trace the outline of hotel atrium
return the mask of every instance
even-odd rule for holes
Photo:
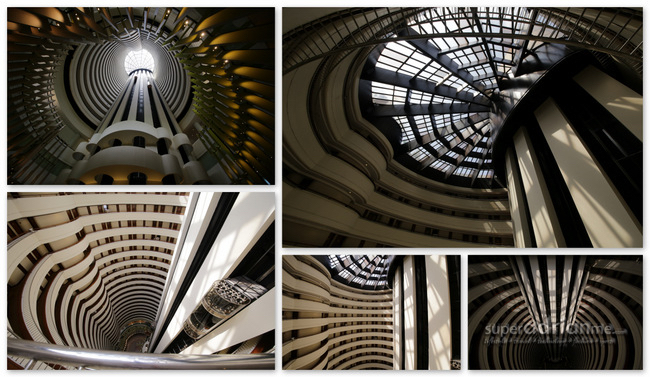
[[[7,8],[8,104],[7,132],[8,184],[274,184],[274,102],[275,8],[165,8],[61,7],[57,8]]]
[[[283,246],[292,247],[643,247],[643,142],[643,10],[639,8],[541,8],[462,7],[456,8],[283,8]]]
[[[581,369],[598,370],[621,369],[643,369],[643,256],[610,256],[470,256],[468,270],[468,311],[469,369]]]
[[[8,316],[7,321],[8,369],[273,369],[275,364],[275,228],[274,223],[275,199],[273,193],[216,193],[212,192],[126,193],[9,193],[7,199],[8,242],[7,270]]]
[[[403,256],[391,255],[284,255],[282,265],[282,369],[345,370],[438,370],[461,369],[460,299],[460,256],[428,255]]]

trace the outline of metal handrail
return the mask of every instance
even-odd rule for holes
[[[227,369],[232,370],[273,369],[275,365],[275,354],[227,355],[192,355],[170,354],[155,354],[128,352],[96,350],[42,343],[27,340],[7,338],[7,352],[8,356],[20,357],[55,364],[70,365],[81,368],[98,369],[174,369],[178,370]]]

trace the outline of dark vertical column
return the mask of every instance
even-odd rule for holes
[[[141,136],[135,136],[133,139],[133,146],[144,148],[145,146],[145,138]]]
[[[400,286],[402,292],[400,292],[400,301],[401,299],[400,308],[401,311],[400,316],[400,321],[403,321],[400,325],[400,339],[402,340],[400,345],[401,349],[401,364],[400,369],[405,371],[405,359],[406,359],[405,355],[406,349],[404,320],[405,316],[404,309],[405,305],[404,286],[404,269],[403,267],[399,269],[399,278],[401,283]]]
[[[157,150],[160,156],[161,155],[165,155],[169,153],[168,150],[167,145],[164,139],[158,139],[157,144]]]
[[[136,75],[133,80],[133,85],[132,87],[128,98],[126,104],[121,120],[121,121],[125,121],[128,120],[129,113],[130,111],[130,107],[133,100],[134,93],[136,88],[136,85],[138,85],[138,76]]]
[[[428,359],[429,345],[428,314],[426,261],[425,256],[419,255],[414,256],[415,297],[416,311],[415,315],[416,329],[416,366],[418,370],[429,370],[429,357]]]
[[[446,258],[448,279],[449,283],[450,308],[451,332],[452,337],[451,358],[453,360],[461,360],[461,312],[460,279],[460,255],[447,255]]]
[[[170,128],[172,135],[176,135],[178,133],[174,124],[175,124],[175,120],[170,114],[167,108],[163,102],[164,100],[160,92],[155,83],[155,81],[154,80],[151,84],[156,93],[162,104],[162,109]]]
[[[147,86],[147,89],[149,97],[150,107],[151,107],[152,119],[154,128],[160,128],[161,126],[160,118],[158,113],[152,88],[152,84],[150,81]]]
[[[136,120],[142,122],[144,122],[145,117],[144,116],[144,92],[143,88],[144,84],[144,81],[142,80],[138,86],[138,98],[136,116]],[[143,79],[146,79],[147,74],[143,74]]]

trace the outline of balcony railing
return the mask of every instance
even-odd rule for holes
[[[193,355],[171,354],[156,354],[95,350],[42,343],[19,339],[14,339],[10,337],[7,341],[7,355],[18,360],[22,359],[21,365],[26,369],[32,369],[37,365],[48,365],[53,369],[62,366],[68,369],[152,369],[201,370],[222,369],[236,370],[273,369],[275,364],[275,358],[273,353],[242,355]]]

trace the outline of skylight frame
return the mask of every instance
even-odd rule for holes
[[[135,71],[144,69],[149,71],[153,73],[155,68],[155,60],[150,52],[145,49],[139,50],[133,50],[128,53],[125,58],[124,63],[124,67],[127,75],[131,75]]]

